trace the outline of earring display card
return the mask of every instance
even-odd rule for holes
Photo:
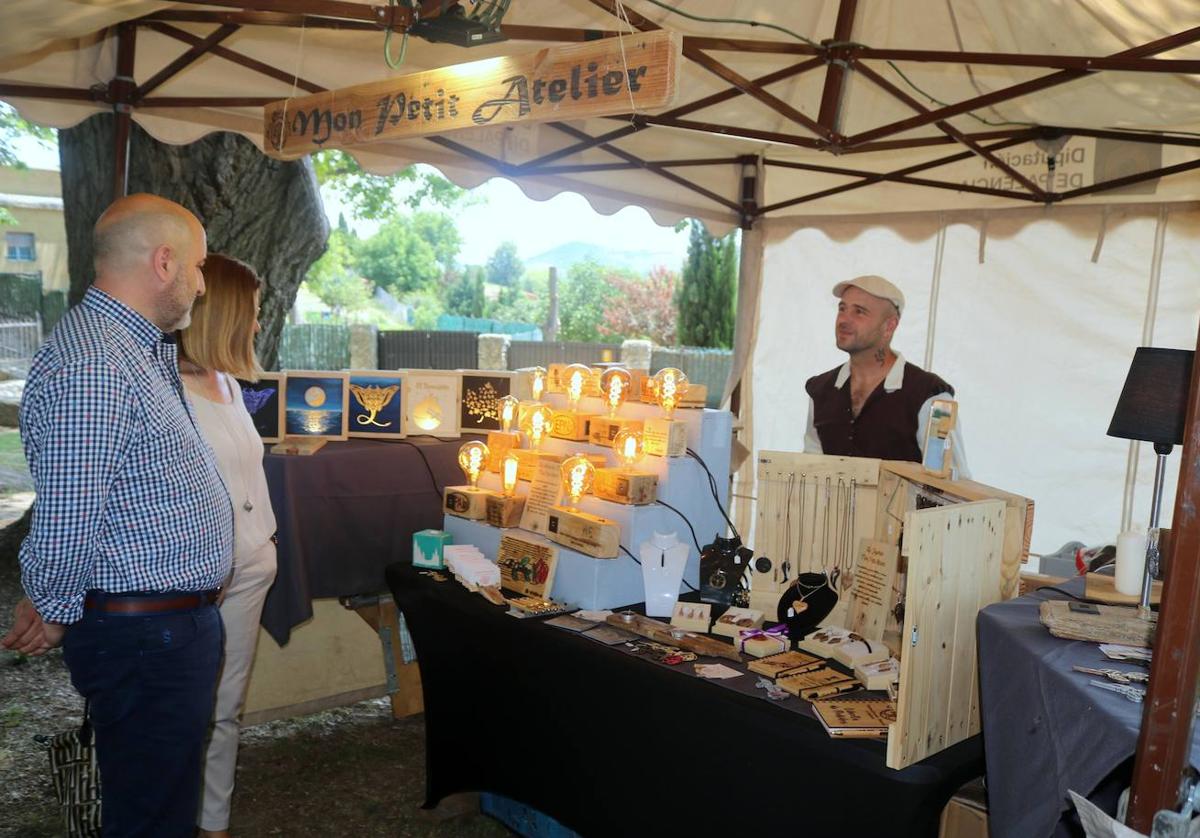
[[[736,639],[739,629],[759,628],[763,625],[764,613],[755,609],[732,607],[718,618],[712,629],[712,633]]]
[[[676,605],[670,620],[670,625],[677,628],[703,633],[707,633],[711,624],[711,603],[678,602]]]

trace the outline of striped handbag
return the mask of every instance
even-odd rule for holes
[[[101,798],[100,777],[93,742],[93,735],[87,703],[85,706],[83,721],[79,728],[66,731],[44,739],[47,745],[54,790],[64,818],[65,834],[70,838],[98,838],[101,834]]]

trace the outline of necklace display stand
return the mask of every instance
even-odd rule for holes
[[[676,533],[660,533],[656,531],[639,549],[645,592],[646,615],[654,617],[671,617],[678,598],[689,550],[687,545],[678,540]]]

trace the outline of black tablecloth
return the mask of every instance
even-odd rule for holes
[[[1040,838],[1053,834],[1063,812],[1069,807],[1068,788],[1086,797],[1134,754],[1144,706],[1090,685],[1088,681],[1106,679],[1073,671],[1073,665],[1136,671],[1137,665],[1107,660],[1094,643],[1054,638],[1039,622],[1039,606],[1043,600],[1068,598],[1054,590],[1042,589],[1026,596],[989,606],[980,613],[978,622],[981,695],[989,793],[990,828],[993,838]],[[1061,586],[1076,596],[1083,595],[1084,579],[1075,579]],[[1192,742],[1192,764],[1200,764],[1200,734],[1198,730]]]
[[[884,743],[862,740],[831,740],[815,720],[774,706],[770,702],[685,675],[534,620],[518,620],[452,581],[435,582],[400,562],[387,568],[387,582],[407,621],[421,665],[426,718],[427,806],[461,791],[491,791],[530,805],[584,835],[672,835],[937,836],[939,815],[947,800],[964,782],[982,773],[982,749],[978,736],[899,772],[884,767]]]
[[[262,625],[281,646],[287,642],[292,628],[312,617],[311,599],[385,592],[384,568],[396,561],[411,561],[411,535],[417,530],[442,527],[441,488],[463,481],[456,461],[461,440],[443,441],[416,436],[403,443],[353,439],[345,442],[330,442],[311,456],[267,454],[263,463],[278,528],[278,575],[264,605]]]

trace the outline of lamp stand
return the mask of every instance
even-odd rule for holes
[[[1151,594],[1154,578],[1158,569],[1160,555],[1158,546],[1159,532],[1158,532],[1166,462],[1173,446],[1169,444],[1155,443],[1154,448],[1157,456],[1152,498],[1146,555],[1138,613],[1139,618],[1152,621],[1154,617],[1151,607]]]

